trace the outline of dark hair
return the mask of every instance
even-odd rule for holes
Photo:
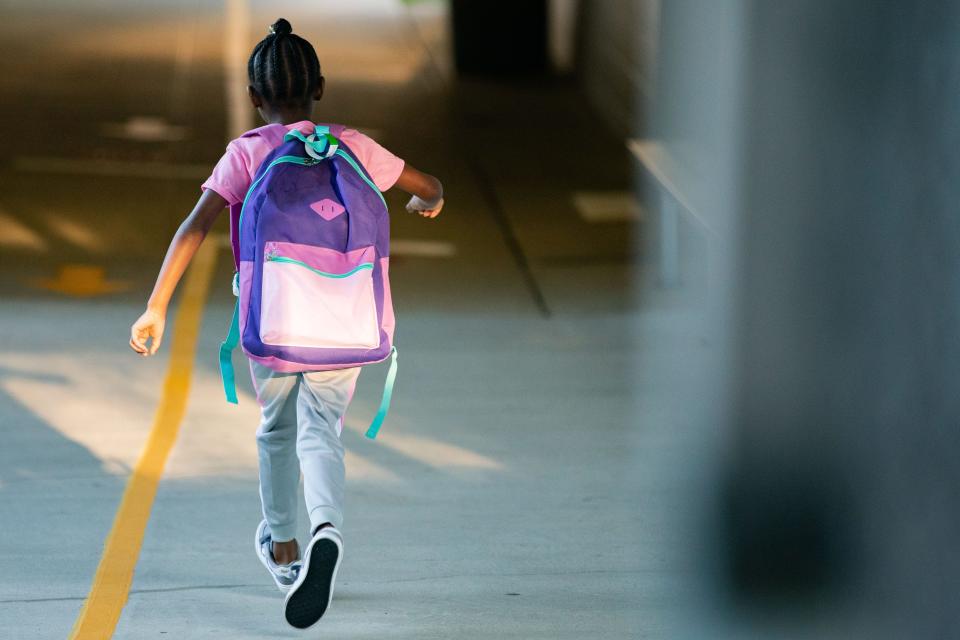
[[[292,26],[286,19],[280,18],[270,27],[270,34],[256,45],[248,61],[248,74],[250,83],[266,102],[272,105],[296,107],[308,105],[319,84],[321,73],[319,61],[313,46],[306,40],[292,33]]]

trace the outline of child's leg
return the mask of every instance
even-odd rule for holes
[[[340,438],[341,420],[351,400],[360,368],[306,373],[302,374],[298,398],[297,412],[299,423],[297,442],[297,450],[304,479],[304,493],[311,524],[311,533],[324,523],[329,523],[339,528],[342,524],[342,514],[345,482],[344,449]]]
[[[278,373],[251,360],[251,369],[254,385],[261,408],[261,422],[257,432],[259,467],[260,491],[264,517],[267,521],[274,542],[283,542],[296,539],[297,499],[300,471],[296,454],[298,374]]]

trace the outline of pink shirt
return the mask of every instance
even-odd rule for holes
[[[243,200],[261,163],[282,138],[278,135],[271,136],[263,130],[280,125],[268,125],[247,132],[229,143],[223,156],[214,168],[211,175],[202,185],[202,189],[212,189],[230,204],[230,229],[234,252],[235,266],[238,266],[238,223]],[[329,124],[331,132],[347,146],[359,160],[373,181],[381,191],[386,191],[395,184],[404,167],[404,161],[397,157],[364,134],[341,125]],[[314,124],[307,120],[284,126],[288,130],[297,129],[305,133],[312,132]]]

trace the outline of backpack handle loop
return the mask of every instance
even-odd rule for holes
[[[329,127],[321,125],[315,125],[315,131],[307,135],[296,129],[289,131],[284,137],[284,142],[295,140],[303,141],[305,150],[308,156],[318,161],[331,157],[335,154],[339,146],[339,142],[330,132]]]

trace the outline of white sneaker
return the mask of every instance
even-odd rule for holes
[[[257,528],[255,539],[255,546],[258,558],[271,575],[280,591],[285,593],[289,592],[296,581],[300,572],[302,564],[299,559],[289,564],[283,565],[276,563],[272,551],[272,536],[266,520],[264,519]]]
[[[319,530],[311,540],[304,554],[299,576],[286,596],[284,611],[286,621],[292,626],[299,629],[305,629],[316,623],[324,614],[332,600],[335,582],[343,553],[342,536],[336,528],[331,526]]]

